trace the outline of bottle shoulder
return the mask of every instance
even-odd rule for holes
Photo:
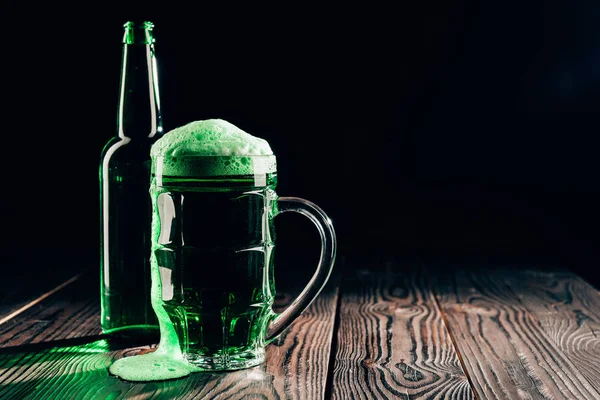
[[[151,147],[158,137],[148,138],[139,138],[133,139],[126,137],[112,137],[105,145],[101,153],[101,162],[105,162],[109,161],[113,162],[118,161],[137,160],[141,161],[150,160],[150,151]]]

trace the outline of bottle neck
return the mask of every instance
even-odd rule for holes
[[[144,137],[149,138],[160,136],[163,132],[155,51],[151,30],[128,23],[125,27],[125,33],[123,41],[122,63],[117,123],[119,137],[132,139]]]

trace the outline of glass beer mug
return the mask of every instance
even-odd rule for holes
[[[335,259],[336,237],[331,221],[319,207],[306,200],[293,197],[278,197],[275,191],[277,180],[275,155],[245,156],[204,156],[192,155],[178,159],[176,169],[164,157],[153,157],[150,194],[153,206],[152,233],[153,307],[161,322],[170,324],[175,333],[183,358],[200,370],[234,370],[258,365],[265,360],[265,346],[291,324],[319,293],[328,279]],[[298,212],[309,218],[319,230],[322,247],[316,271],[306,287],[291,305],[277,316],[272,309],[275,294],[273,257],[275,246],[274,217],[288,211]],[[229,168],[236,165],[244,168]]]

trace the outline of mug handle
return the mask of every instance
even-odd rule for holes
[[[299,213],[309,218],[318,229],[321,240],[321,248],[320,259],[315,272],[310,281],[288,308],[271,320],[267,328],[266,337],[267,343],[273,340],[293,322],[312,302],[321,291],[328,280],[333,268],[336,252],[336,235],[331,220],[319,206],[307,200],[295,197],[279,197],[276,202],[274,217],[282,213],[291,211]]]

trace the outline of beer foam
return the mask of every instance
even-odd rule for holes
[[[231,123],[222,119],[209,119],[195,121],[169,131],[152,146],[151,152],[154,172],[173,176],[218,176],[272,173],[276,171],[275,157],[267,141],[249,134]]]
[[[109,369],[110,373],[125,380],[133,382],[142,382],[166,380],[180,378],[190,375],[190,373],[195,372],[193,367],[188,363],[183,360],[179,360],[169,355],[159,349],[154,352],[120,359],[111,365]]]

